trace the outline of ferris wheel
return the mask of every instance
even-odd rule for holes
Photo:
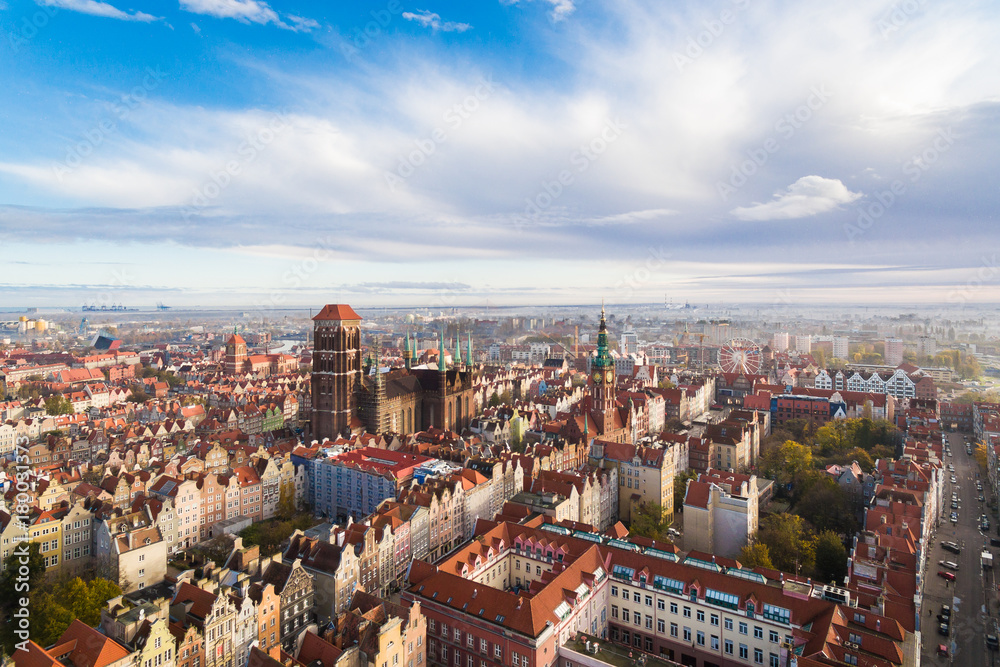
[[[758,345],[748,338],[736,338],[729,340],[719,351],[719,364],[723,371],[729,373],[757,374],[761,366],[761,351]]]

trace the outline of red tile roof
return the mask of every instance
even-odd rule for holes
[[[351,306],[346,304],[327,304],[316,316],[311,319],[315,320],[361,320],[363,318],[355,312]]]

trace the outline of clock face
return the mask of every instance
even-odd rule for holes
[[[606,382],[611,383],[615,382],[614,381],[614,371],[606,371],[605,376]]]
[[[602,377],[602,373],[599,371],[593,373],[593,379],[595,383],[599,383],[601,381]]]

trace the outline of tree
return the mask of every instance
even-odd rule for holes
[[[787,512],[765,516],[758,533],[758,541],[766,545],[776,569],[797,574],[802,571],[811,572],[815,562],[815,539],[811,529],[802,517]]]
[[[506,405],[513,405],[513,398],[512,393],[508,390],[504,390],[506,391],[502,392],[499,398],[501,404]]]
[[[834,530],[841,533],[854,533],[857,527],[854,516],[847,493],[830,476],[818,477],[812,485],[804,492],[795,506],[795,513],[807,520],[819,530]]]
[[[985,442],[979,442],[974,449],[974,459],[980,468],[985,471],[987,467],[988,457],[987,446]]]
[[[767,545],[760,542],[756,542],[741,549],[739,560],[744,566],[752,568],[759,567],[774,569]]]
[[[848,555],[843,543],[838,535],[832,531],[823,531],[816,540],[815,549],[815,566],[816,578],[822,581],[841,584],[847,574],[847,567]]]
[[[847,461],[844,463],[857,462],[864,472],[870,472],[874,469],[875,465],[874,461],[868,452],[860,448],[855,448],[846,454]]]
[[[61,395],[55,395],[51,396],[44,401],[45,410],[50,415],[60,415],[73,414],[74,410],[72,404],[68,399]]]
[[[490,397],[488,403],[489,407],[497,407],[501,404],[501,400],[499,395],[494,392]]]
[[[648,503],[635,508],[632,514],[631,524],[629,528],[631,534],[650,538],[656,540],[669,540],[667,532],[672,522],[668,518],[667,513],[661,505],[654,503]]]
[[[137,403],[143,403],[149,400],[150,396],[147,394],[142,385],[138,384],[134,384],[130,387],[131,395],[126,399],[130,402]]]
[[[280,495],[277,510],[277,515],[284,519],[289,519],[294,515],[296,510],[295,501],[295,492],[294,483],[290,481],[284,481],[280,487]]]
[[[693,470],[687,470],[674,476],[674,508],[682,508],[683,506],[688,481],[697,478],[697,473]]]

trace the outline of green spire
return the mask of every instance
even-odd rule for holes
[[[602,308],[598,335],[597,352],[597,356],[592,363],[592,367],[599,369],[608,369],[614,367],[614,361],[609,354],[608,335],[605,317],[605,310],[602,302]]]
[[[454,362],[457,367],[463,364],[461,353],[460,335],[456,335],[455,342],[455,351]]]
[[[471,332],[469,332],[467,340],[466,359],[467,364],[471,367],[473,362],[472,345],[472,339]]]
[[[444,330],[442,329],[440,333],[439,361],[438,366],[438,370],[442,372],[446,371],[447,369],[445,358],[445,349]]]

